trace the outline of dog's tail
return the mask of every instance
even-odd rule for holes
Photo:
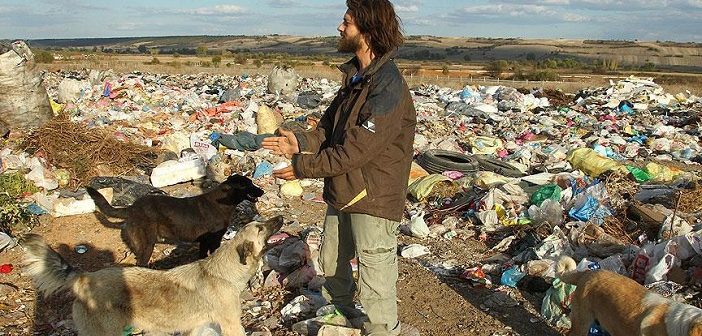
[[[42,293],[45,297],[57,291],[67,288],[72,284],[78,273],[74,268],[44,242],[41,236],[34,234],[26,234],[20,241],[20,245],[25,249],[25,270],[34,281],[37,291]]]
[[[565,255],[560,257],[556,265],[555,273],[557,278],[566,283],[574,285],[578,284],[579,280],[584,273],[576,271],[577,265],[574,259]]]
[[[91,197],[101,212],[110,217],[125,219],[128,217],[128,213],[127,208],[115,208],[106,200],[102,194],[95,189],[91,187],[86,187],[86,191]]]

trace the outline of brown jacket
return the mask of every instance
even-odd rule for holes
[[[296,133],[301,153],[293,156],[292,166],[297,177],[324,178],[324,199],[331,206],[338,210],[354,213],[362,213],[397,221],[402,219],[406,195],[408,177],[413,156],[413,145],[416,122],[416,112],[408,87],[390,54],[373,60],[363,73],[360,82],[352,84],[352,76],[359,70],[356,57],[339,67],[343,74],[342,86],[323,116],[315,130],[308,132]]]

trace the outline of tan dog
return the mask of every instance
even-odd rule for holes
[[[556,267],[556,274],[564,282],[578,286],[572,296],[572,308],[570,316],[572,325],[569,335],[574,336],[587,336],[591,324],[596,320],[611,336],[702,336],[702,310],[693,306],[673,301],[650,291],[633,280],[613,272],[604,270],[577,272],[575,262],[572,258],[565,256],[560,258]]]
[[[154,333],[187,332],[209,322],[219,323],[224,335],[244,335],[241,321],[240,292],[246,288],[248,281],[255,272],[265,251],[268,238],[280,229],[283,222],[282,217],[278,216],[265,222],[252,222],[243,227],[230,242],[226,243],[213,254],[205,259],[165,271],[161,271],[138,267],[114,267],[88,273],[77,272],[37,235],[27,235],[21,242],[26,251],[27,271],[34,281],[38,291],[47,295],[61,289],[69,289],[75,297],[72,314],[79,335],[111,335],[120,336],[125,328],[132,327]]]

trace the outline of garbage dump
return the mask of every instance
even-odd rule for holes
[[[572,96],[553,90],[470,85],[458,90],[425,84],[411,89],[418,116],[414,158],[398,257],[416,261],[439,276],[460,278],[470,289],[486,288],[494,292],[495,300],[485,302],[484,311],[512,305],[519,290],[541,297],[540,319],[558,328],[568,328],[567,299],[574,288],[555,279],[554,262],[563,254],[576,258],[579,269],[605,269],[625,275],[661,294],[700,306],[699,286],[702,282],[702,187],[698,182],[702,165],[699,119],[702,99],[689,93],[667,93],[652,80],[630,77],[599,88],[584,89]],[[64,216],[93,212],[94,206],[81,189],[88,185],[113,189],[115,204],[125,205],[144,194],[164,192],[162,188],[195,180],[221,181],[233,172],[250,175],[266,192],[256,206],[261,214],[290,209],[292,201],[321,205],[321,180],[276,181],[271,172],[288,163],[261,147],[261,139],[281,127],[312,130],[341,84],[333,80],[298,79],[289,69],[274,69],[270,76],[170,75],[137,72],[121,74],[91,71],[49,72],[44,82],[58,117],[30,133],[9,135],[24,138],[17,146],[6,144],[0,153],[3,175],[17,174],[32,185],[0,205],[19,203],[31,213]],[[320,223],[303,223],[287,217],[294,229],[273,237],[279,244],[265,255],[265,266],[251,283],[254,294],[245,300],[243,318],[247,331],[290,330],[299,334],[340,333],[354,325],[320,295],[323,278],[317,262],[322,231]],[[442,259],[441,245],[484,243],[486,258],[473,259],[466,255],[452,262]],[[15,227],[3,228],[2,249],[12,248]]]

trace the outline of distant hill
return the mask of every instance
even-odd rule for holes
[[[702,72],[702,44],[654,41],[620,41],[598,40],[548,39],[511,39],[438,37],[432,36],[408,36],[404,45],[399,52],[399,57],[408,60],[458,63],[473,62],[487,62],[495,60],[523,60],[572,59],[582,62],[591,62],[595,60],[604,60],[615,61],[622,65],[639,66],[650,64],[657,68],[688,72]],[[324,55],[337,57],[336,46],[338,37],[306,37],[282,35],[268,35],[264,36],[176,36],[164,37],[61,39],[29,40],[31,47],[48,48],[96,49],[124,53],[138,53],[157,48],[161,54],[165,54],[177,52],[183,54],[195,54],[197,47],[206,47],[209,52],[227,50],[231,52],[272,53],[283,53],[302,56]]]

